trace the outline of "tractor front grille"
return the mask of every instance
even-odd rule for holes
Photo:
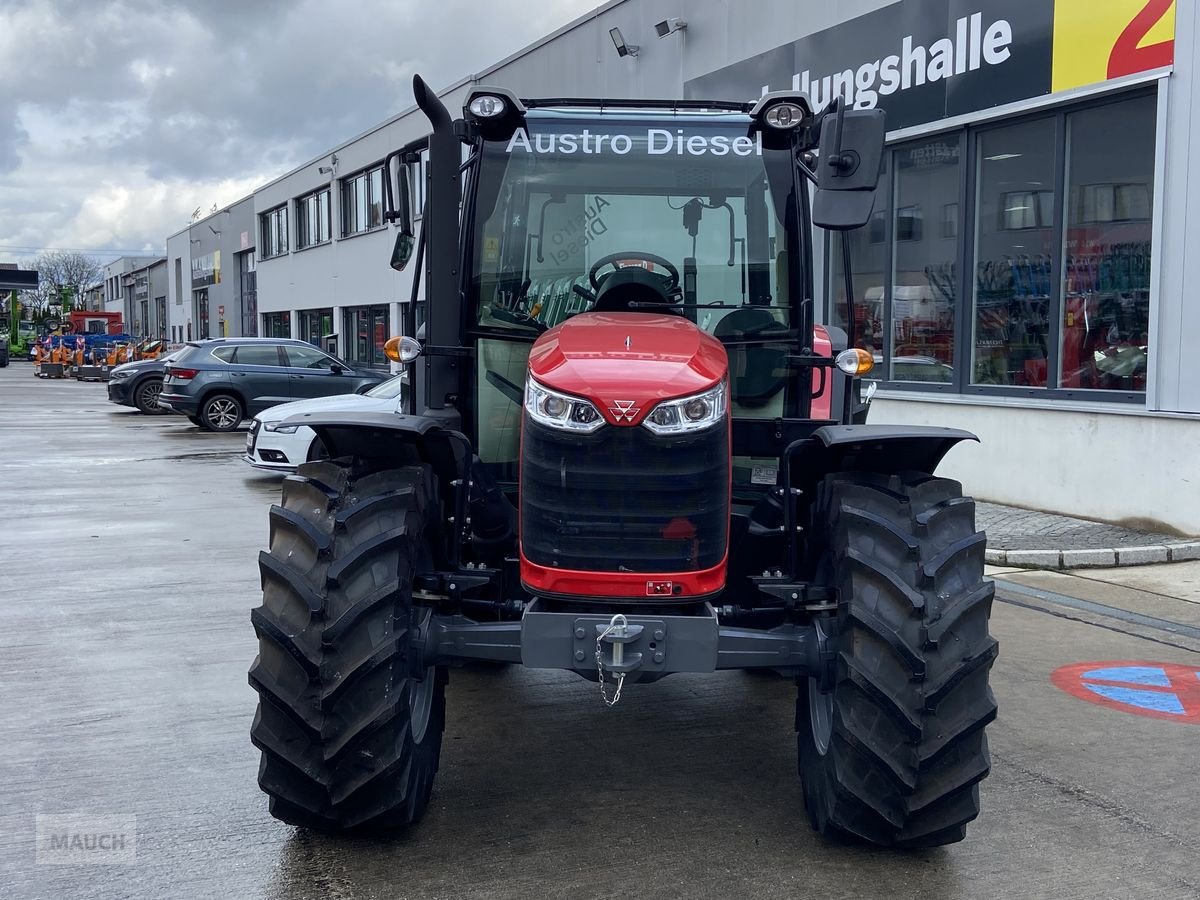
[[[729,438],[727,421],[694,436],[658,437],[644,427],[605,426],[591,435],[577,435],[543,427],[526,416],[523,425],[520,495],[522,548],[525,558],[536,565],[565,570],[592,572],[678,573],[707,570],[719,565],[725,556],[729,522]]]

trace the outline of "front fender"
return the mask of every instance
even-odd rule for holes
[[[401,466],[418,462],[430,462],[438,478],[446,483],[463,476],[469,466],[471,451],[469,442],[463,434],[433,416],[347,410],[295,414],[283,420],[280,424],[306,426],[316,432],[332,459],[348,457],[375,465]]]
[[[888,473],[906,471],[933,473],[947,452],[958,443],[965,440],[978,441],[978,436],[964,430],[937,426],[895,425],[876,425],[867,424],[826,426],[816,430],[798,455],[803,470],[819,478],[826,473],[837,471],[864,471]]]

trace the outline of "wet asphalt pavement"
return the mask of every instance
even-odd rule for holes
[[[1074,661],[1150,661],[1200,666],[1200,606],[1158,594],[1094,585],[1089,604],[1067,606],[1047,592],[1068,588],[1035,575],[1014,576],[1017,588],[1001,588],[992,623],[1002,649],[992,677],[1001,715],[990,730],[994,772],[983,785],[983,812],[962,843],[931,852],[897,853],[831,843],[811,833],[802,809],[792,726],[794,688],[781,678],[740,674],[681,676],[627,690],[617,709],[605,710],[594,685],[565,673],[518,669],[452,672],[442,764],[430,811],[417,830],[385,840],[338,840],[298,831],[273,820],[255,782],[258,755],[247,738],[256,700],[245,676],[257,648],[248,613],[259,601],[256,556],[267,540],[267,508],[278,493],[279,478],[254,472],[238,458],[245,434],[207,435],[176,416],[149,418],[107,403],[102,384],[34,380],[28,363],[0,369],[0,685],[0,895],[7,897],[591,897],[1200,898],[1200,724],[1137,716],[1072,697],[1050,684],[1051,671]],[[36,814],[136,815],[136,861],[111,865],[47,865],[34,862]]]

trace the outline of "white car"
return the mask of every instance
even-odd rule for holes
[[[402,401],[408,378],[407,373],[402,373],[360,394],[346,394],[296,401],[272,407],[254,417],[247,439],[244,461],[256,468],[286,473],[293,472],[304,462],[326,458],[325,449],[313,430],[304,426],[282,425],[283,421],[296,414],[346,410],[380,412],[395,411]]]

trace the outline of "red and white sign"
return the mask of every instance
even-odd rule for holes
[[[224,316],[225,312],[225,306],[223,305],[219,305],[218,308],[218,315],[220,316]]]

